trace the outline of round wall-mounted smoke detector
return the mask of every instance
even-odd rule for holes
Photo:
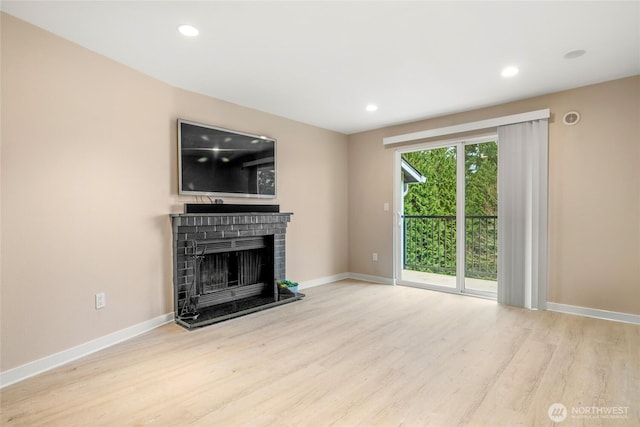
[[[573,125],[577,124],[580,120],[580,114],[575,111],[571,111],[566,113],[563,117],[563,123],[566,125]]]

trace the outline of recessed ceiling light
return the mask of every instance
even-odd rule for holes
[[[502,70],[501,75],[504,77],[512,77],[518,74],[519,73],[519,69],[517,67],[513,66],[509,66],[507,67],[506,67]]]
[[[183,35],[189,37],[194,37],[198,35],[199,34],[199,30],[193,26],[187,24],[183,24],[178,26],[178,31]]]
[[[587,52],[584,50],[574,50],[565,54],[564,57],[566,59],[574,59],[582,56]]]
[[[366,107],[366,111],[371,112],[377,111],[378,107],[377,105],[373,104],[368,104]]]

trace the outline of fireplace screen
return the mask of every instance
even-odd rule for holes
[[[233,287],[250,285],[260,283],[267,283],[269,279],[263,276],[268,269],[266,263],[267,256],[264,255],[265,248],[261,249],[257,249],[220,253],[216,253],[204,255],[199,267],[198,282],[199,294],[206,294]]]

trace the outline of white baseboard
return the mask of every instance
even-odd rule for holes
[[[345,273],[341,273],[336,275],[328,276],[321,278],[300,282],[299,285],[300,290],[307,289],[312,287],[319,286],[336,282],[343,280],[350,279],[382,284],[389,285],[394,285],[394,280],[390,278],[380,277],[381,276],[366,275],[358,273],[347,272]]]
[[[343,280],[350,279],[382,284],[389,285],[394,285],[393,279],[378,276],[366,275],[358,273],[347,272],[308,281],[300,282],[299,286],[301,290],[336,282]]]
[[[348,273],[349,278],[356,280],[371,282],[381,284],[390,285],[394,285],[394,279],[378,276],[359,274],[361,273]]]
[[[627,323],[640,325],[640,315],[603,310],[590,308],[550,302],[546,302],[546,310],[570,314],[579,315],[587,317]]]
[[[327,284],[347,279],[350,277],[348,273],[343,273],[339,274],[306,281],[300,282],[299,285],[300,290],[307,289],[313,287]]]
[[[170,322],[174,321],[174,313],[168,313],[157,317],[123,329],[98,338],[83,344],[77,346],[34,361],[23,365],[0,373],[0,388],[13,384],[70,362],[144,333]]]

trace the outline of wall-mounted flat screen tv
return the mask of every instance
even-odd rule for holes
[[[179,119],[178,124],[179,184],[179,194],[194,195],[241,197],[274,198],[276,194],[276,140],[263,136],[254,135]]]

